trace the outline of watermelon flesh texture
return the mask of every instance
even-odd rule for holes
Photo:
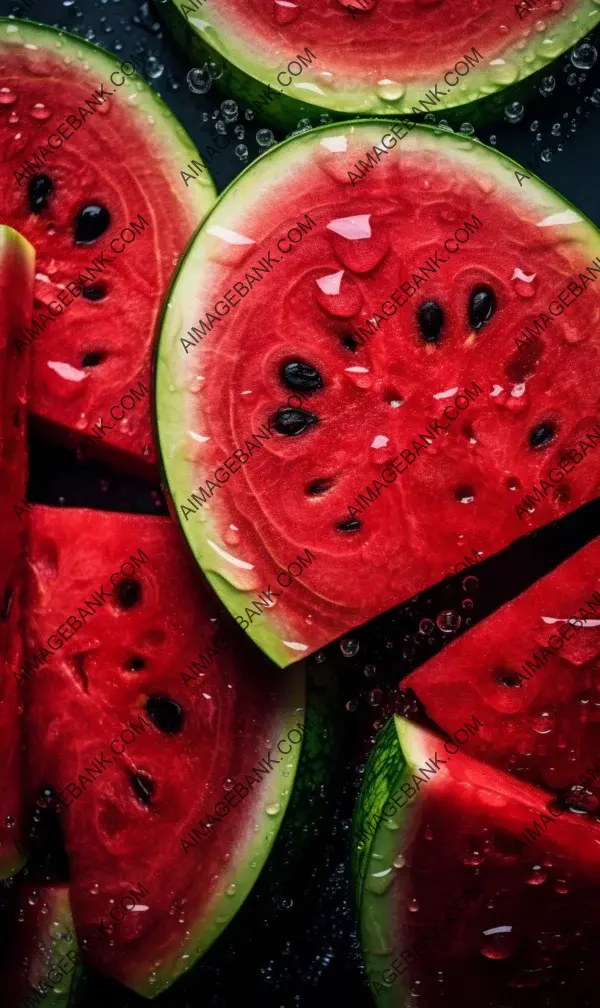
[[[417,797],[378,828],[368,852],[361,894],[361,930],[366,969],[378,1008],[401,1008],[413,994],[425,1008],[450,1004],[478,1007],[565,1005],[576,1002],[592,1006],[591,994],[598,984],[597,942],[600,931],[598,900],[600,885],[600,825],[570,812],[553,819],[547,808],[552,795],[482,764],[461,752],[447,757],[440,738],[397,717],[385,727],[371,760],[379,762],[379,775],[373,779],[368,766],[363,803],[371,788],[379,792],[379,806],[436,753],[448,761],[420,789]],[[519,849],[520,834],[542,815],[551,822],[538,840]],[[402,958],[396,971],[391,963],[422,941],[418,954]]]
[[[63,884],[22,884],[18,891],[18,922],[4,950],[2,969],[2,986],[9,999],[7,1003],[27,1006],[34,1004],[41,1008],[68,1008],[76,1003],[75,993],[81,972],[81,966],[70,909],[68,887]]]
[[[600,565],[600,539],[596,539],[545,577],[455,641],[407,677],[401,685],[413,689],[436,724],[449,731],[474,711],[484,725],[472,742],[472,750],[487,761],[538,784],[565,791],[565,799],[575,805],[584,800],[586,808],[599,809],[600,783],[591,772],[584,790],[579,778],[600,756],[600,694],[597,681],[600,656],[600,597],[597,572]],[[583,628],[569,627],[562,622],[572,617],[586,622]],[[567,639],[558,634],[563,628]]]
[[[166,11],[178,12],[191,35],[222,55],[252,79],[270,85],[269,94],[262,93],[261,115],[278,118],[280,101],[273,97],[278,93],[309,106],[347,113],[382,114],[411,114],[459,106],[490,94],[529,76],[582,37],[598,21],[598,10],[590,0],[567,0],[559,8],[549,0],[540,0],[519,13],[514,6],[474,0],[424,0],[418,4],[390,7],[377,0],[339,0],[326,6],[311,2],[289,6],[269,0],[259,0],[250,7],[241,0],[231,0],[215,6],[198,6],[173,0]],[[533,31],[533,24],[543,23],[543,34]],[[451,70],[462,59],[458,72]],[[427,94],[437,84],[434,96]]]
[[[222,819],[185,849],[180,841],[210,813],[235,782],[241,781],[297,722],[303,723],[304,676],[284,676],[253,651],[233,623],[220,621],[215,599],[195,581],[194,570],[171,520],[82,510],[55,510],[38,505],[32,519],[29,651],[38,654],[40,645],[102,586],[114,595],[24,684],[27,694],[28,795],[32,802],[43,788],[52,788],[60,805],[77,795],[59,815],[70,866],[70,894],[73,917],[83,959],[144,995],[154,997],[203,954],[234,915],[257,878],[284,815],[301,746],[297,745],[264,777],[257,775],[251,792]],[[121,589],[111,586],[110,578],[139,549],[148,557]],[[204,670],[198,655],[212,645],[221,652]],[[102,776],[86,770],[103,752],[113,763],[104,765]],[[134,889],[137,909],[119,918],[121,898],[129,907]],[[185,683],[181,676],[196,659],[195,681]],[[121,756],[110,751],[112,739],[116,750],[133,734]],[[95,939],[102,920],[110,938]],[[108,915],[114,905],[117,922]]]
[[[206,169],[192,188],[184,189],[179,172],[192,158],[201,159],[193,144],[162,100],[136,74],[116,88],[109,78],[122,79],[117,59],[85,41],[48,27],[2,19],[0,23],[0,60],[3,82],[0,122],[3,154],[0,178],[4,195],[1,219],[21,231],[36,248],[37,262],[33,334],[34,368],[31,411],[55,437],[81,443],[90,454],[101,453],[112,461],[147,474],[155,462],[151,423],[150,365],[154,327],[175,263],[215,194]],[[85,283],[84,292],[71,300],[66,284]],[[49,146],[48,139],[60,126],[67,139]],[[99,104],[85,105],[102,85],[106,98]],[[64,120],[74,114],[84,123],[75,131]],[[132,401],[119,402],[134,388],[139,393]],[[22,332],[22,344],[31,338]]]
[[[11,876],[22,866],[23,859],[20,837],[22,826],[20,749],[22,701],[14,675],[22,660],[22,621],[25,532],[28,521],[28,512],[22,501],[26,489],[27,465],[25,419],[30,366],[29,352],[19,355],[14,346],[14,336],[30,318],[33,297],[34,251],[22,236],[7,227],[0,227],[0,470],[2,478],[0,493],[0,705],[2,728],[0,735],[0,762],[4,770],[0,791],[0,877]]]
[[[163,322],[157,368],[157,414],[163,461],[178,516],[196,556],[227,605],[249,623],[248,632],[283,666],[316,649],[443,578],[457,558],[474,546],[483,558],[597,495],[600,473],[592,453],[528,513],[521,499],[597,421],[600,298],[590,278],[582,296],[520,353],[515,342],[555,295],[600,253],[599,233],[548,187],[533,177],[520,187],[514,162],[478,143],[426,127],[415,127],[368,176],[350,186],[346,171],[392,127],[390,122],[325,127],[288,141],[247,169],[226,193],[199,232],[179,272]],[[290,247],[232,311],[215,324],[206,314],[282,237]],[[259,619],[249,620],[243,609],[308,547],[315,558]],[[279,413],[299,404],[303,388],[302,430],[286,434],[276,426]],[[216,486],[215,470],[238,449],[252,453],[242,468]],[[416,284],[415,295],[386,319],[380,306],[404,283]],[[381,471],[405,450],[412,452],[414,464],[385,487]],[[442,309],[443,325],[437,336],[418,322],[426,304]],[[469,313],[482,293],[493,303],[488,320],[477,327]],[[471,235],[453,255],[443,246],[467,221]],[[272,438],[252,450],[246,441],[271,421]],[[465,388],[472,392],[470,404],[459,413],[452,403]],[[311,370],[289,380],[285,368],[306,365]],[[446,425],[427,440],[420,437],[435,420]],[[429,261],[427,280],[414,272]],[[379,312],[369,339],[366,322]],[[294,226],[294,245],[284,236]],[[299,242],[298,220],[306,230]]]

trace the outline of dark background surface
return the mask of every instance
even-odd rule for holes
[[[459,608],[463,574],[360,630],[358,655],[343,658],[336,644],[329,649],[325,666],[339,670],[344,680],[333,710],[335,755],[329,777],[314,767],[315,788],[308,799],[309,811],[278,842],[271,863],[240,914],[206,958],[154,1004],[230,1008],[253,1003],[265,1008],[329,1008],[335,1000],[366,1008],[372,1003],[362,978],[356,942],[349,867],[349,822],[365,756],[376,732],[400,701],[394,688],[401,676],[423,661],[446,641],[436,630],[431,643],[413,644],[419,620],[447,608]],[[495,137],[497,147],[536,172],[600,226],[600,196],[597,183],[600,160],[600,89],[600,62],[587,72],[574,68],[567,53],[547,69],[557,80],[550,97],[537,96],[526,104],[522,121],[515,125],[500,119],[475,132],[484,143]],[[125,59],[134,57],[147,81],[171,106],[204,155],[213,142],[210,135],[215,111],[227,96],[213,88],[203,96],[190,92],[185,76],[192,65],[166,34],[153,8],[132,0],[38,0],[27,5],[29,17],[72,31]],[[50,504],[165,514],[161,491],[41,441],[32,429],[29,499]],[[477,570],[479,584],[470,618],[475,622],[595,535],[600,528],[600,507],[591,504],[574,516],[518,543]],[[269,125],[256,116],[247,120],[243,106],[237,122],[226,126],[230,137],[236,124],[244,125],[245,135],[216,156],[210,168],[220,192],[257,153],[256,131]],[[64,877],[69,868],[60,853],[60,838],[50,812],[40,828],[38,855],[27,870],[33,878]],[[80,1003],[89,1008],[121,1008],[149,1003],[89,970]],[[0,15],[19,14],[20,4],[0,0]],[[249,147],[249,160],[241,161],[233,152],[237,142]],[[551,160],[542,160],[541,151],[551,151]],[[551,133],[556,123],[561,127],[559,137]],[[589,38],[598,47],[599,32]],[[274,128],[277,141],[284,135]]]

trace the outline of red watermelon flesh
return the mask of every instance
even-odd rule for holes
[[[576,804],[587,799],[586,805],[599,809],[600,771],[585,773],[600,757],[600,687],[598,679],[600,664],[600,539],[596,539],[544,578],[456,640],[402,681],[402,687],[412,687],[432,718],[448,732],[474,711],[484,724],[471,744],[473,751],[494,764],[552,789],[567,789],[566,800]],[[563,622],[570,618],[586,622],[581,628]],[[588,779],[584,790],[581,781],[582,775]]]
[[[590,0],[537,0],[533,4],[497,3],[492,0],[420,0],[413,4],[386,4],[380,0],[341,0],[325,5],[312,0],[295,4],[282,0],[258,0],[250,6],[241,0],[228,0],[215,6],[173,2],[166,9],[178,10],[190,28],[252,78],[270,86],[262,105],[270,116],[278,107],[273,92],[347,114],[425,113],[468,103],[527,76],[561,53],[596,23],[598,14]]]
[[[528,1008],[596,1003],[590,996],[600,982],[597,949],[600,927],[598,901],[600,894],[600,825],[566,811],[554,818],[549,809],[551,795],[482,764],[462,752],[447,758],[439,737],[396,718],[401,750],[395,741],[395,790],[437,753],[448,760],[419,790],[419,796],[379,827],[369,851],[361,901],[361,925],[366,968],[378,1008],[401,1008],[410,992],[427,1008],[450,1005]],[[391,786],[394,776],[392,721],[378,743],[387,746],[386,775]]]
[[[195,239],[177,277],[163,322],[157,372],[157,412],[164,464],[179,518],[196,556],[231,609],[251,624],[248,630],[282,666],[314,650],[440,579],[471,543],[485,557],[597,495],[600,473],[594,454],[597,446],[600,300],[596,275],[586,276],[581,295],[528,346],[521,333],[600,252],[599,233],[541,181],[531,178],[521,187],[515,164],[496,152],[447,132],[417,126],[363,179],[349,185],[347,170],[391,129],[390,121],[325,127],[287,141],[248,168],[220,200]],[[596,438],[567,477],[528,511],[522,499],[590,429]],[[243,611],[307,547],[316,559],[255,622]],[[278,259],[232,310],[217,320],[213,306],[253,269],[254,265],[274,251]],[[444,321],[436,336],[425,324],[432,305]],[[252,448],[248,439],[271,423],[272,438]],[[393,483],[381,474],[394,458],[402,471]],[[241,469],[230,457],[241,449],[249,457]],[[476,308],[487,300],[489,318],[478,318]],[[462,413],[453,404],[466,388],[473,397],[460,399]],[[401,305],[394,315],[393,292]],[[289,414],[301,405],[300,419]]]
[[[1,19],[0,62],[2,85],[0,92],[1,179],[3,195],[2,220],[20,230],[36,248],[37,265],[33,327],[20,333],[20,344],[34,343],[34,375],[31,410],[53,434],[74,441],[92,435],[84,444],[122,464],[146,470],[155,460],[151,429],[150,361],[155,323],[176,261],[215,194],[205,171],[192,188],[184,189],[179,170],[199,154],[168,108],[137,75],[128,78],[119,72],[119,60],[81,39],[40,25]],[[120,403],[135,387],[140,397]],[[110,82],[111,74],[125,82],[119,87]],[[102,101],[93,92],[103,87]]]
[[[29,653],[34,655],[60,627],[69,640],[27,679],[28,792],[31,801],[47,786],[57,794],[64,840],[70,864],[70,895],[75,927],[84,960],[151,998],[192,965],[229,922],[255,882],[279,827],[293,783],[299,745],[263,778],[258,775],[248,794],[206,832],[198,834],[199,825],[226,795],[297,722],[303,722],[304,676],[284,677],[253,650],[232,622],[219,621],[216,600],[198,584],[179,534],[169,519],[79,510],[55,510],[38,505],[32,517]],[[103,606],[87,619],[81,610],[103,589]],[[73,615],[84,623],[71,638],[66,620]],[[102,776],[90,768],[105,754]],[[129,558],[138,556],[138,565],[131,577]],[[136,909],[118,916],[131,905],[133,889]]]
[[[14,674],[22,660],[22,603],[25,539],[28,511],[22,500],[26,490],[27,469],[25,419],[30,365],[30,353],[18,354],[14,345],[14,339],[20,328],[29,322],[33,297],[34,251],[24,238],[9,228],[0,226],[0,472],[2,476],[0,490],[0,711],[2,718],[0,737],[0,763],[4,769],[0,792],[0,877],[12,875],[23,862],[19,841],[22,824],[20,750],[22,704]]]

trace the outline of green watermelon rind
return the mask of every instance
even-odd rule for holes
[[[231,851],[230,868],[220,877],[217,889],[210,901],[204,905],[200,919],[188,925],[189,937],[182,941],[149,975],[145,971],[131,977],[128,986],[148,999],[156,997],[198,962],[234,918],[258,879],[282,828],[294,786],[302,752],[307,745],[306,682],[305,669],[303,664],[287,671],[287,683],[281,686],[280,705],[285,704],[285,712],[273,718],[269,734],[272,752],[280,739],[286,738],[288,732],[298,724],[305,724],[306,735],[271,772],[256,795],[232,809],[232,815],[238,813],[240,829],[237,848]],[[202,845],[185,853],[176,837],[174,842],[179,857],[198,858],[198,869],[202,870]],[[270,816],[264,809],[279,806],[277,813]]]
[[[180,12],[186,1],[169,0],[160,10],[177,40],[195,60],[222,59],[229,68],[228,87],[236,98],[250,104],[265,98],[265,90],[268,84],[271,101],[261,102],[259,114],[275,124],[287,127],[293,126],[301,116],[327,113],[337,118],[351,116],[411,116],[413,107],[438,83],[442,89],[441,77],[452,65],[433,72],[438,78],[419,78],[407,85],[401,97],[395,100],[386,100],[370,87],[333,91],[322,99],[315,94],[310,98],[303,89],[298,89],[299,98],[293,92],[296,79],[285,90],[277,83],[277,76],[296,55],[293,44],[287,56],[274,46],[279,55],[273,65],[257,56],[264,48],[258,39],[244,38],[242,31],[227,23],[227,12],[219,5],[205,3],[187,18]],[[520,39],[502,51],[503,64],[472,68],[467,76],[445,96],[439,96],[435,111],[451,112],[465,106],[474,106],[507,87],[518,86],[541,71],[594,28],[600,19],[600,10],[594,0],[578,0],[575,9],[563,10],[555,27],[541,39],[532,25],[541,16],[533,9],[524,13],[532,22],[528,41],[523,49],[516,48]],[[297,79],[298,83],[324,84],[322,80],[310,74],[310,66]],[[509,5],[506,16],[517,19],[518,13]],[[471,55],[473,40],[461,47]],[[456,61],[463,59],[463,52],[456,52]],[[318,43],[312,42],[313,48],[318,51]],[[303,52],[303,43],[296,46]],[[316,61],[315,70],[321,69]]]
[[[410,827],[418,816],[410,813],[419,800],[412,799],[390,816],[383,816],[383,808],[394,795],[397,801],[403,782],[409,782],[414,771],[427,762],[431,752],[422,751],[420,729],[395,714],[383,728],[367,763],[364,780],[352,823],[352,858],[356,897],[360,918],[360,937],[366,973],[378,1008],[397,1008],[406,994],[402,978],[398,977],[388,988],[381,981],[381,971],[389,968],[396,951],[389,946],[389,931],[385,904],[382,897],[394,878],[394,873],[405,869],[390,868],[397,853],[405,849]],[[388,872],[378,883],[373,873],[383,871]],[[373,834],[365,844],[365,827]],[[371,986],[377,977],[378,991]],[[435,787],[435,780],[428,784]]]
[[[191,160],[195,159],[204,165],[204,172],[198,177],[196,186],[185,190],[185,200],[197,209],[199,215],[204,214],[216,198],[216,188],[198,150],[167,104],[146,82],[137,72],[127,77],[118,89],[110,83],[110,77],[126,59],[114,55],[98,46],[62,29],[56,29],[33,20],[0,18],[0,45],[11,45],[15,44],[36,45],[47,51],[61,49],[63,58],[74,48],[76,60],[89,64],[90,69],[81,72],[91,74],[93,70],[99,73],[98,86],[105,84],[107,91],[116,91],[111,99],[118,103],[120,98],[133,119],[134,112],[138,113],[140,126],[145,132],[153,128],[155,146],[162,148],[166,163],[172,164],[177,160],[183,170]],[[179,184],[182,180],[172,172],[171,189],[176,199],[181,200],[183,196]],[[47,79],[60,88],[64,88],[64,78]],[[30,153],[28,148],[23,154],[24,160]],[[155,121],[153,126],[149,127],[149,119]],[[32,142],[32,149],[38,146]],[[130,100],[135,96],[135,104]]]
[[[31,983],[32,994],[42,980],[47,980],[48,975],[59,961],[64,958],[66,952],[77,947],[70,905],[68,886],[55,886],[52,891],[42,888],[40,899],[48,905],[48,913],[45,919],[49,929],[56,929],[56,934],[46,935],[50,942],[50,956],[48,961],[38,960],[39,948],[24,951],[31,957],[29,969],[36,968],[40,975]],[[71,971],[66,977],[62,977],[56,984],[47,991],[37,1003],[39,1008],[66,1008],[77,1003],[77,992],[83,973],[82,960],[78,958]]]
[[[340,134],[341,124],[329,124],[289,139],[265,152],[226,188],[193,237],[173,279],[159,322],[154,367],[155,376],[156,436],[164,479],[169,486],[171,511],[180,525],[197,560],[219,597],[233,614],[243,616],[245,606],[256,593],[242,590],[227,580],[224,567],[207,543],[208,538],[219,537],[218,523],[211,514],[210,503],[184,522],[178,508],[212,471],[206,467],[196,469],[176,450],[181,430],[187,429],[188,416],[182,395],[173,397],[173,404],[169,406],[169,388],[184,384],[203,348],[196,345],[186,357],[178,341],[197,320],[202,304],[204,309],[215,302],[215,292],[223,289],[218,280],[223,268],[216,262],[210,262],[208,253],[218,240],[208,234],[207,228],[216,225],[239,231],[239,205],[246,206],[253,210],[265,186],[269,187],[287,174],[293,186],[312,150],[317,149],[321,138],[329,133]],[[462,160],[472,156],[499,183],[500,196],[517,201],[546,216],[572,209],[579,222],[564,225],[564,232],[574,250],[589,250],[591,259],[600,253],[599,231],[581,212],[544,182],[504,154],[487,147],[479,141],[434,127],[419,124],[390,151],[390,158],[401,156],[402,152],[420,149],[425,141],[435,137],[450,157],[453,153]],[[275,606],[250,624],[247,633],[282,669],[298,659],[283,644]],[[343,124],[345,133],[365,135],[361,149],[368,150],[395,122],[389,119],[372,119]],[[369,176],[357,183],[357,190],[368,194]],[[475,179],[481,174],[479,166],[474,163]],[[214,330],[205,340],[219,339]],[[185,297],[175,295],[183,288]],[[488,198],[482,189],[482,203]]]

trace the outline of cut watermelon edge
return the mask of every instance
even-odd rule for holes
[[[189,355],[183,353],[178,341],[197,321],[200,305],[213,304],[215,290],[222,286],[221,277],[230,270],[211,259],[210,250],[216,239],[208,234],[208,227],[218,226],[239,231],[240,205],[253,209],[264,184],[282,184],[300,170],[310,154],[319,151],[320,138],[343,129],[351,136],[361,135],[375,143],[396,120],[377,118],[324,125],[283,141],[249,165],[226,187],[193,236],[174,276],[158,323],[153,366],[153,384],[156,408],[154,416],[155,436],[163,481],[168,488],[167,498],[171,515],[181,528],[196,559],[218,596],[234,616],[241,613],[253,594],[237,588],[226,577],[226,567],[207,544],[208,539],[220,539],[218,520],[209,512],[196,514],[185,523],[178,509],[178,488],[182,486],[181,501],[185,500],[211,472],[211,467],[200,465],[196,468],[178,452],[177,446],[190,415],[186,403],[176,412],[163,403],[163,388],[184,379],[185,372],[194,366],[194,348]],[[411,152],[421,149],[423,140],[442,139],[448,157],[482,159],[484,169],[506,190],[514,192],[514,198],[547,218],[571,208],[576,221],[569,223],[569,238],[574,249],[597,247],[598,230],[580,210],[532,173],[523,185],[523,167],[509,157],[475,140],[432,126],[418,124],[390,153],[392,158],[401,159],[402,151]],[[267,655],[283,669],[299,659],[283,645],[281,628],[275,607],[249,626],[248,634]],[[184,308],[181,288],[187,292]],[[363,179],[358,186],[366,186],[369,179]]]

